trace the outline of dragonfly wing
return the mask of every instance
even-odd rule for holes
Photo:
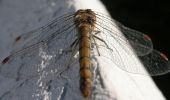
[[[132,51],[127,52],[116,42],[118,41],[116,41],[112,38],[107,37],[107,40],[106,37],[101,37],[100,35],[100,39],[104,40],[105,42],[105,43],[97,39],[96,39],[98,46],[96,46],[95,51],[98,48],[100,54],[99,56],[96,52],[95,56],[97,57],[98,56],[103,60],[100,60],[107,63],[107,61],[111,61],[113,64],[115,64],[113,65],[109,65],[115,67],[113,66],[115,65],[116,66],[121,69],[127,72],[133,73],[136,74],[141,74],[148,75],[148,73],[144,70],[143,66],[138,64],[139,62],[138,60]],[[132,59],[127,59],[127,58],[131,58]]]
[[[67,76],[69,79],[73,77],[77,79],[77,74],[79,74],[80,73],[73,71],[76,73],[72,74],[73,70],[73,69],[77,71],[79,66],[78,62],[79,58],[74,55],[78,52],[78,47],[79,47],[75,42],[77,39],[77,35],[75,27],[72,22],[73,22],[73,19],[68,19],[69,22],[63,23],[63,27],[57,30],[53,28],[49,31],[44,33],[44,34],[48,35],[40,40],[36,38],[33,39],[31,36],[29,37],[34,40],[33,41],[34,44],[30,43],[30,45],[27,45],[19,49],[19,51],[13,51],[8,60],[0,65],[0,75],[4,76],[6,78],[14,79],[15,83],[13,87],[8,91],[1,96],[0,99],[5,100],[7,100],[12,98],[16,98],[23,100],[26,98],[30,100],[44,99],[47,94],[49,94],[51,99],[62,98],[66,98],[62,96],[65,94],[67,98],[68,93],[71,93],[76,95],[80,92],[78,87],[76,91],[76,93],[74,89],[69,87],[68,84],[67,78],[63,78],[62,76]],[[71,67],[67,71],[68,66]],[[75,86],[75,82],[73,80],[74,84]],[[34,39],[37,39],[37,41],[35,40]],[[77,85],[79,82],[78,80]],[[28,42],[29,44],[29,39]]]
[[[151,51],[152,53],[153,47],[153,45],[151,39],[146,35],[140,32],[126,27],[120,24],[117,24],[120,29],[120,30],[124,35],[125,36],[132,47],[137,55],[139,56],[143,56],[149,54]]]
[[[1,66],[3,67],[1,70],[1,75],[6,76],[6,78],[15,78],[16,80],[14,84],[9,84],[14,86],[8,91],[4,93],[3,92],[0,98],[2,100],[8,100],[12,98],[16,98],[20,100],[25,100],[26,97],[28,100],[32,100],[43,99],[49,94],[50,98],[54,99],[59,98],[64,95],[66,95],[66,92],[73,93],[74,95],[73,89],[68,88],[68,82],[66,78],[61,77],[61,72],[68,72],[68,70],[66,70],[67,66],[68,63],[71,67],[69,70],[73,69],[73,65],[75,66],[78,61],[78,59],[74,57],[73,56],[73,52],[67,51],[67,49],[57,52],[61,49],[57,49],[56,45],[55,44],[55,48],[48,49],[42,48],[38,51],[35,53],[33,53],[32,57],[25,55],[24,56],[22,61],[19,61],[19,56],[14,60],[7,65],[5,66]],[[60,40],[56,42],[63,43],[66,45],[64,41]],[[70,74],[69,78],[73,76],[73,77],[78,74]],[[68,62],[69,60],[70,58],[72,62],[73,63]],[[23,65],[18,67],[17,67],[17,65],[21,65]],[[29,61],[23,61],[25,60],[31,60]],[[14,61],[17,61],[18,64]],[[37,56],[37,52],[39,55]],[[77,90],[76,92],[75,94],[77,94]],[[50,44],[54,44],[54,41],[53,43]],[[52,50],[54,49],[57,51]],[[48,52],[51,51],[54,51],[52,52]],[[19,63],[23,62],[22,63],[22,64]],[[65,98],[65,97],[61,97],[63,98]],[[76,89],[78,90],[79,88]]]
[[[110,36],[112,36],[118,40],[118,41],[123,42],[126,44],[130,43],[133,49],[138,56],[142,56],[145,55],[149,53],[153,50],[153,45],[151,40],[147,35],[132,29],[126,27],[117,21],[112,19],[109,17],[105,15],[97,14],[98,21],[98,25],[103,27],[102,29],[106,30],[107,31],[112,31],[109,33],[113,34]],[[120,43],[120,45],[122,45],[126,51],[126,49],[128,50],[126,47],[125,49],[126,45],[125,47],[124,45]],[[126,38],[123,37],[125,36]]]
[[[56,30],[54,26],[53,28],[42,34],[47,34],[47,36],[43,38],[42,37],[40,41],[39,38],[37,41],[36,40],[37,38],[34,38],[33,41],[36,41],[34,44],[30,44],[25,46],[21,48],[17,51],[13,51],[10,56],[3,60],[0,66],[0,74],[4,76],[4,77],[13,78],[17,79],[18,80],[30,77],[38,76],[44,71],[48,72],[57,70],[58,73],[59,71],[59,70],[64,68],[65,65],[66,67],[66,63],[73,55],[71,49],[75,49],[71,47],[72,43],[75,41],[76,37],[76,31],[74,27],[75,27],[72,23],[73,19],[69,19],[67,23],[64,23],[61,29]],[[24,37],[28,34],[22,36],[24,36]],[[45,68],[42,66],[46,66]],[[46,65],[43,64],[46,63]]]
[[[170,70],[170,64],[168,60],[165,55],[158,51],[154,50],[152,52],[147,55],[143,56],[140,56],[139,58],[141,62],[145,67],[145,68],[149,73],[152,77],[153,76],[165,74],[169,72]]]
[[[13,53],[18,51],[24,48],[25,48],[29,47],[30,49],[33,44],[38,44],[39,42],[46,41],[51,37],[51,38],[56,36],[61,33],[62,33],[66,30],[71,26],[73,25],[73,14],[67,14],[62,16],[58,18],[57,18],[45,25],[37,29],[31,31],[27,33],[23,33],[22,35],[16,37],[15,42],[16,42],[15,45],[17,48],[18,49],[14,49],[13,52]],[[18,48],[19,47],[23,47],[22,48]],[[61,36],[63,36],[62,34]],[[36,45],[35,47],[37,47]]]
[[[98,41],[98,43],[96,43],[101,45],[99,47],[98,45],[99,51],[100,53],[101,51],[101,57],[107,58],[109,59],[120,68],[125,71],[132,73],[140,74],[145,75],[159,75],[164,74],[170,71],[169,63],[168,59],[159,52],[155,50],[151,49],[153,48],[143,43],[151,43],[152,42],[146,42],[142,43],[139,38],[140,37],[136,38],[140,42],[135,42],[135,39],[133,39],[128,40],[121,34],[121,30],[117,30],[117,27],[113,26],[112,23],[110,23],[106,22],[106,23],[96,25],[96,30],[100,32],[102,34],[97,34],[96,36],[101,39],[100,40],[96,38]],[[127,29],[128,31],[132,33],[133,30]],[[105,19],[99,20],[101,19],[97,20],[102,22]],[[130,47],[129,43],[129,41],[131,45],[132,44]],[[122,28],[125,30],[126,30],[126,28]],[[133,36],[133,38],[137,37],[135,36]],[[104,47],[106,49],[101,49]],[[127,58],[131,58],[132,59],[127,59]],[[136,51],[135,53],[132,51]],[[143,66],[144,64],[144,68]]]

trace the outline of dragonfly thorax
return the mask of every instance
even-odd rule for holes
[[[89,9],[86,10],[78,10],[75,14],[74,20],[75,22],[76,27],[79,28],[87,26],[92,28],[93,30],[96,22],[96,17],[94,12]]]

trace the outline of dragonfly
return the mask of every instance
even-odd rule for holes
[[[17,44],[21,47],[12,51],[10,55],[5,58],[1,61],[0,70],[0,74],[5,77],[13,78],[17,81],[34,77],[41,75],[45,72],[50,72],[47,74],[60,74],[64,72],[77,62],[79,62],[80,84],[80,90],[82,94],[85,98],[90,96],[92,92],[93,82],[93,74],[91,70],[93,66],[91,61],[92,57],[102,57],[107,58],[110,60],[121,69],[127,72],[137,74],[154,76],[166,74],[170,71],[170,65],[167,57],[162,53],[154,49],[152,42],[148,35],[142,33],[138,31],[128,28],[119,22],[111,18],[111,17],[98,12],[95,12],[90,9],[81,9],[76,12],[69,13],[57,18],[46,25],[34,30],[16,37],[15,42]],[[139,66],[134,63],[130,65],[126,64],[115,44],[111,41],[115,41],[121,48],[125,52],[127,57],[131,57],[135,54],[143,65],[145,70],[143,70],[143,67]],[[78,53],[78,57],[74,56]],[[132,57],[132,61],[136,61]],[[110,54],[102,53],[106,52]]]

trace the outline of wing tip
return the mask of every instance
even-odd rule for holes
[[[5,64],[9,61],[10,57],[11,56],[8,56],[2,60],[1,64]]]
[[[21,40],[21,35],[20,35],[15,38],[15,42],[19,42],[17,41]]]
[[[169,62],[168,58],[167,57],[164,53],[160,53],[161,58],[162,58],[168,62]]]
[[[144,38],[146,41],[151,41],[151,38],[147,35],[145,33]]]

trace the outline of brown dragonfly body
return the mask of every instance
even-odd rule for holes
[[[92,36],[91,32],[94,30],[96,21],[96,17],[94,12],[89,9],[85,10],[78,10],[75,14],[75,24],[78,32],[79,42],[79,55],[80,59],[79,57],[80,69],[80,89],[84,97],[88,97],[91,93],[92,85],[92,73],[90,69],[91,69],[91,61],[90,59],[91,55],[90,51],[91,53],[91,36]]]

